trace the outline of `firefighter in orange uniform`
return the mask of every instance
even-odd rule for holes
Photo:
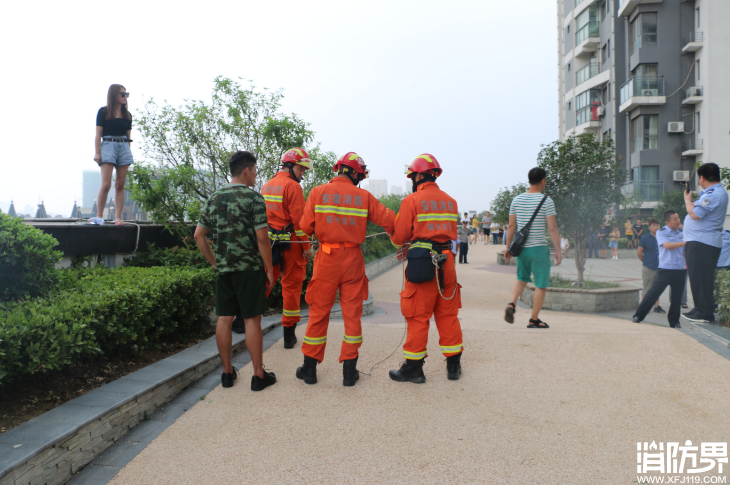
[[[406,173],[413,183],[413,192],[403,200],[395,224],[395,230],[390,240],[397,246],[402,246],[401,255],[405,254],[408,261],[405,287],[401,294],[401,311],[407,322],[407,337],[403,349],[405,361],[399,370],[390,370],[390,379],[403,382],[426,383],[423,366],[427,351],[429,320],[433,315],[438,331],[440,348],[447,360],[447,377],[451,380],[459,379],[461,372],[460,360],[463,349],[462,334],[457,310],[461,307],[460,296],[460,286],[457,282],[451,240],[456,240],[459,215],[456,201],[440,189],[435,181],[442,171],[436,158],[429,154],[421,154],[407,167]]]
[[[282,323],[284,335],[284,348],[292,349],[297,341],[295,331],[296,325],[300,320],[300,299],[306,271],[306,265],[312,253],[311,247],[305,234],[300,227],[300,220],[303,213],[305,202],[300,182],[305,172],[311,168],[311,162],[306,151],[300,148],[293,148],[282,155],[282,169],[262,187],[262,194],[266,202],[270,238],[273,243],[272,252],[274,268],[274,281],[278,281],[280,274],[282,279],[283,309]],[[308,243],[291,243],[291,241],[305,241]],[[268,298],[274,286],[266,292]]]
[[[363,302],[368,296],[368,285],[361,245],[365,240],[368,220],[384,228],[387,233],[392,234],[395,216],[394,212],[382,205],[372,194],[356,186],[369,174],[361,157],[353,152],[349,152],[338,159],[334,169],[339,175],[326,184],[315,187],[309,195],[300,224],[307,236],[315,232],[320,245],[315,257],[313,275],[307,289],[306,301],[309,305],[309,318],[302,347],[305,363],[296,370],[296,376],[308,384],[316,384],[316,365],[322,362],[325,352],[330,312],[339,288],[345,331],[339,360],[343,365],[343,386],[353,386],[360,376],[357,370],[358,352],[363,340],[361,322]]]

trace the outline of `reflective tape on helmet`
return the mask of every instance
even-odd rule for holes
[[[343,339],[344,342],[347,343],[353,344],[362,343],[363,341],[362,335],[358,336],[351,336],[345,335]]]
[[[425,213],[417,215],[417,222],[440,221],[459,221],[459,214],[441,213]]]
[[[342,207],[335,206],[315,205],[315,213],[323,213],[343,215],[348,216],[367,217],[368,213],[368,209],[362,209]]]
[[[441,349],[442,353],[446,354],[453,353],[458,353],[463,351],[463,343],[455,346],[441,346]]]
[[[300,310],[298,309],[294,310],[290,310],[284,309],[283,311],[283,315],[291,317],[300,316]]]
[[[283,202],[283,196],[278,195],[263,195],[264,199],[269,202]]]
[[[326,343],[327,339],[327,337],[326,336],[322,337],[310,337],[305,335],[303,342],[307,344],[314,345],[314,346],[318,345],[322,345]]]
[[[427,350],[423,350],[425,351],[419,353],[415,353],[409,352],[404,350],[403,353],[404,358],[414,360],[419,360],[425,358],[427,354]]]

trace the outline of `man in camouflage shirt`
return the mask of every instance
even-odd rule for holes
[[[264,371],[262,362],[263,344],[261,325],[261,316],[268,308],[266,290],[274,284],[272,260],[264,196],[249,188],[256,182],[256,157],[248,151],[238,151],[230,156],[231,183],[216,191],[206,203],[202,211],[194,237],[202,253],[217,272],[216,297],[216,311],[219,316],[216,331],[216,339],[223,366],[222,387],[231,387],[238,373],[231,365],[232,343],[232,326],[235,315],[239,315],[244,319],[246,346],[250,353],[254,370],[251,385],[252,391],[259,391],[276,382],[274,373]],[[215,255],[206,236],[211,231],[216,243]]]

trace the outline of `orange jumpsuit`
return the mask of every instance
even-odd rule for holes
[[[331,182],[315,187],[309,195],[300,224],[303,231],[309,236],[315,231],[321,246],[315,257],[312,279],[309,283],[305,299],[309,306],[309,318],[302,347],[303,354],[322,362],[325,352],[330,312],[339,288],[345,331],[339,362],[356,358],[362,342],[362,329],[361,322],[363,301],[368,297],[368,280],[365,274],[364,259],[360,245],[365,241],[368,220],[384,228],[388,233],[392,233],[395,217],[394,212],[383,205],[370,193],[353,185],[349,178],[335,177]]]
[[[282,325],[286,327],[295,326],[300,320],[300,301],[303,283],[305,278],[307,262],[302,253],[311,248],[307,237],[300,227],[300,220],[302,216],[305,202],[300,184],[294,180],[289,172],[280,171],[262,187],[262,194],[266,202],[268,223],[274,229],[281,230],[290,224],[295,225],[290,241],[307,241],[307,243],[291,243],[290,249],[283,251],[283,263],[274,267],[274,279],[275,283],[282,275],[283,312]],[[273,287],[267,291],[267,298],[273,289]]]
[[[427,282],[413,283],[406,280],[405,287],[401,294],[401,311],[407,322],[407,338],[403,348],[405,359],[418,360],[426,357],[430,319],[433,315],[440,337],[439,342],[442,353],[447,357],[461,353],[463,349],[462,334],[457,310],[461,308],[460,287],[457,283],[453,254],[450,250],[451,240],[456,240],[459,215],[456,201],[444,192],[433,181],[420,184],[416,193],[412,193],[403,200],[395,224],[395,231],[391,238],[395,245],[400,246],[409,241],[431,241],[448,245],[450,249],[441,251],[449,256],[444,265],[444,286],[443,295],[448,298],[454,293],[454,285],[458,286],[453,300],[446,300],[439,295],[436,279]]]

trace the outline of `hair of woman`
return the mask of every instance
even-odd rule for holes
[[[123,85],[119,84],[112,84],[109,88],[107,96],[107,100],[105,118],[107,120],[111,120],[115,118],[114,115],[115,106],[117,103],[117,95],[120,91],[120,89],[126,89]],[[121,105],[122,118],[129,120],[132,118],[130,112],[129,114],[127,103]]]

